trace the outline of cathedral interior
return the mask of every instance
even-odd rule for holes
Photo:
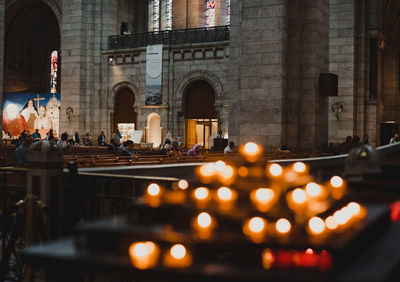
[[[258,281],[268,279],[280,281],[400,281],[400,181],[398,177],[400,166],[400,1],[392,0],[0,0],[0,102],[2,121],[0,153],[0,282],[23,281],[201,281]]]

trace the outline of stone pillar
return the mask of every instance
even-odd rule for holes
[[[28,163],[27,182],[27,195],[32,194],[38,196],[40,200],[46,204],[49,208],[51,213],[51,219],[61,222],[63,203],[62,176],[63,164],[63,151],[57,146],[55,142],[44,140],[32,144],[28,150],[27,165]],[[57,222],[50,222],[50,226],[49,228],[50,234],[55,235],[58,233],[57,226]]]
[[[282,142],[289,147],[290,150],[305,151],[321,150],[327,149],[328,141],[328,112],[327,98],[319,95],[319,74],[328,71],[329,22],[329,4],[328,0],[316,1],[318,0],[306,0],[304,1],[289,1],[287,7],[287,22],[286,63],[286,93],[284,101],[285,119],[286,128]]]
[[[4,55],[5,35],[4,37],[5,29],[5,0],[0,0],[0,104],[2,109],[3,103],[3,86],[4,66]],[[0,113],[0,118],[2,121],[2,110]],[[2,138],[2,130],[0,130],[0,138]],[[0,129],[2,129],[2,124],[1,122]]]
[[[119,27],[117,26],[116,1],[98,1],[76,0],[64,3],[63,8],[63,20],[61,38],[62,61],[61,66],[62,70],[60,126],[60,132],[67,131],[72,134],[76,130],[83,134],[88,131],[95,137],[103,130],[110,136],[109,116],[106,114],[107,104],[107,96],[109,89],[107,89],[107,76],[101,75],[101,73],[107,73],[108,62],[108,58],[101,55],[101,50],[107,49],[107,44],[108,36],[119,34]],[[72,107],[74,112],[71,118],[67,119],[65,112],[67,107]]]
[[[286,9],[284,0],[278,1],[247,1],[231,0],[230,56],[230,73],[229,139],[237,144],[242,144],[248,141],[254,141],[263,145],[267,151],[280,146],[283,132],[283,122],[282,118],[283,110],[282,106],[285,84],[284,59],[285,37],[285,17]]]
[[[343,1],[330,0],[330,17],[329,66],[329,71],[338,75],[339,79],[338,90],[339,88],[339,97],[329,97],[329,106],[336,102],[341,102],[345,108],[339,116],[338,120],[332,111],[329,114],[329,141],[337,143],[343,142],[346,136],[353,136],[355,128],[356,114],[354,106],[355,84],[355,50],[356,46],[355,35],[355,0],[341,0]]]

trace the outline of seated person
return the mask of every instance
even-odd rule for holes
[[[165,141],[165,142],[162,148],[159,153],[161,155],[169,155],[169,152],[172,146],[171,145],[171,141],[167,138]]]
[[[234,142],[230,141],[232,142],[229,142],[228,146],[224,149],[224,154],[233,152],[234,146]]]
[[[180,149],[179,145],[177,141],[173,141],[172,144],[172,146],[169,152],[169,155],[172,156],[176,157],[177,156],[181,155],[182,153]]]
[[[32,135],[34,141],[39,141],[41,138],[41,134],[39,133],[39,129],[35,129],[35,131]]]
[[[117,152],[118,150],[118,145],[115,139],[116,138],[112,138],[110,143],[107,148],[107,153],[112,154]]]
[[[21,145],[16,148],[13,154],[13,162],[15,167],[27,166],[26,165],[27,159],[28,149],[33,142],[33,140],[32,136],[29,132],[29,131],[24,130],[21,134],[20,138],[21,142]]]
[[[64,149],[68,147],[68,135],[65,131],[62,135],[61,133],[61,138],[57,141],[57,145],[62,149]]]
[[[124,142],[123,141],[123,146],[122,150],[119,155],[122,156],[134,156],[133,148],[134,144],[133,142],[134,141],[128,140]]]
[[[193,148],[188,151],[187,154],[189,156],[199,157],[201,156],[202,146],[201,144],[195,144]]]

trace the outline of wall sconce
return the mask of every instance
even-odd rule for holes
[[[343,112],[344,108],[343,104],[341,102],[337,102],[333,104],[332,103],[331,110],[334,114],[335,112],[335,115],[338,121],[339,119],[339,114]]]
[[[72,107],[68,107],[66,110],[66,116],[68,120],[70,120],[73,114],[73,108]]]

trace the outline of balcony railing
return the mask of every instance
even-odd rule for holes
[[[190,29],[154,32],[150,32],[137,34],[110,36],[109,39],[109,50],[126,49],[143,47],[156,44],[171,45],[217,42],[229,40],[229,26],[217,26],[219,27]]]

